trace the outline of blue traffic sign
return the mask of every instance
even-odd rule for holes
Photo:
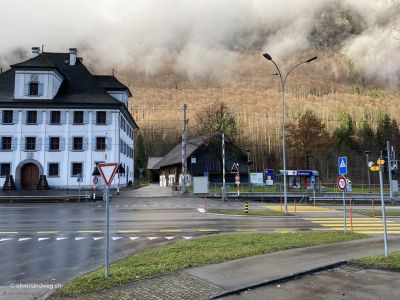
[[[339,157],[338,160],[338,171],[339,175],[346,175],[348,171],[347,164],[347,157]]]

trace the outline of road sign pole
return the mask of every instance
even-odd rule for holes
[[[346,206],[345,197],[345,193],[343,190],[343,203],[344,219],[344,233],[348,232],[347,231],[347,222],[346,217],[347,219]]]
[[[108,268],[109,270],[109,190],[108,186],[106,186],[105,191],[106,212],[106,219],[105,238],[105,253],[104,257],[105,261],[105,278],[107,279],[109,275]]]
[[[387,233],[386,220],[385,210],[385,207],[383,191],[383,177],[382,172],[383,174],[382,168],[383,170],[383,165],[380,165],[379,168],[380,189],[381,201],[382,220],[384,231],[384,250],[385,256],[388,256]]]

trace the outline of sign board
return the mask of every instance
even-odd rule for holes
[[[97,166],[102,177],[107,187],[108,186],[111,184],[111,183],[114,177],[118,167],[118,163],[99,163]]]
[[[296,176],[291,176],[288,178],[289,188],[296,189],[300,189],[300,177]]]
[[[314,185],[315,185],[315,176],[311,176],[311,184]]]
[[[82,182],[83,176],[82,178],[82,174],[77,174],[77,182]]]
[[[191,164],[196,164],[196,157],[191,157]]]
[[[250,173],[250,183],[254,185],[263,185],[263,173]]]
[[[339,157],[338,160],[338,171],[339,175],[346,175],[348,173],[347,162],[347,157]]]
[[[95,177],[93,179],[93,184],[97,185],[98,183],[98,179],[99,178]]]
[[[208,172],[204,172],[204,177],[208,177],[209,175],[209,173]]]
[[[197,176],[193,177],[193,193],[196,194],[207,194],[208,192],[208,177],[200,177]]]
[[[240,176],[238,175],[235,176],[235,181],[239,181],[240,183]]]
[[[343,176],[339,176],[337,182],[338,189],[343,192],[346,190],[347,184],[347,179]]]
[[[231,173],[239,173],[239,164],[237,163],[233,163],[231,170]]]
[[[382,159],[378,159],[377,161],[377,165],[384,165],[385,161]]]
[[[379,171],[380,167],[381,166],[371,166],[370,169],[372,171]]]
[[[265,185],[268,186],[273,186],[274,182],[274,170],[272,169],[267,169],[265,170],[264,171],[264,177]]]

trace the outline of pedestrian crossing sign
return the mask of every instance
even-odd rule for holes
[[[347,157],[339,157],[338,160],[338,165],[339,175],[346,175],[348,171],[347,168]]]

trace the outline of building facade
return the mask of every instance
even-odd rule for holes
[[[128,102],[132,92],[113,76],[94,76],[83,64],[75,48],[71,48],[69,53],[40,53],[40,49],[35,47],[32,51],[32,58],[19,64],[12,65],[10,69],[0,75],[0,186],[4,184],[6,176],[13,175],[17,189],[36,189],[40,175],[45,175],[50,188],[71,188],[92,186],[94,165],[100,162],[118,162],[125,168],[125,175],[120,178],[121,187],[134,181],[134,131],[138,128],[128,110]]]

